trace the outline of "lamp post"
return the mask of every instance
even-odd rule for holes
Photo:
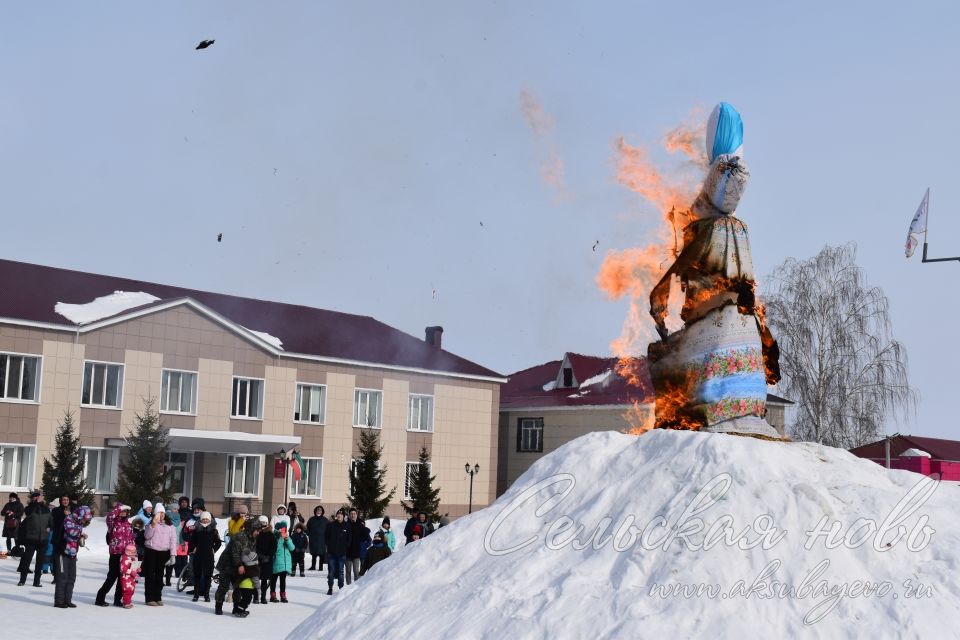
[[[468,462],[465,465],[465,471],[470,477],[469,501],[468,504],[468,514],[472,512],[472,492],[474,475],[479,472],[479,464],[475,464],[472,469]]]

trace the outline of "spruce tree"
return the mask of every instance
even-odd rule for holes
[[[134,429],[124,438],[128,449],[128,458],[120,465],[115,495],[120,502],[135,507],[145,500],[153,501],[159,498],[165,503],[172,501],[173,493],[168,484],[169,472],[164,470],[164,464],[168,459],[169,453],[168,432],[160,423],[158,414],[154,410],[154,400],[148,397],[144,402],[144,412],[136,415]]]
[[[406,513],[410,516],[415,516],[418,512],[423,511],[427,514],[429,520],[435,522],[439,520],[439,508],[440,502],[439,497],[440,489],[432,486],[437,477],[430,474],[430,455],[425,446],[422,446],[419,455],[419,463],[410,480],[410,499],[409,503],[402,501],[401,503]]]
[[[45,458],[43,462],[42,484],[41,491],[46,499],[55,502],[62,496],[69,496],[77,503],[89,506],[93,501],[93,491],[86,485],[85,468],[85,460],[79,436],[75,431],[72,411],[66,410],[63,421],[59,424],[55,439],[55,448],[52,459]]]
[[[396,492],[396,486],[387,493],[385,479],[386,467],[381,467],[379,463],[383,448],[379,443],[379,437],[376,431],[371,429],[363,429],[360,434],[359,448],[360,456],[349,471],[349,476],[351,492],[347,497],[350,506],[357,509],[361,518],[368,519],[382,517]]]

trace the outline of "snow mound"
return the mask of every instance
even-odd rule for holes
[[[85,324],[105,318],[111,317],[124,311],[152,303],[160,300],[155,296],[142,292],[132,292],[116,291],[112,294],[97,298],[91,302],[80,304],[57,302],[55,306],[55,312],[78,325]]]
[[[247,330],[254,334],[262,340],[273,346],[279,350],[283,350],[282,341],[278,338],[268,333],[264,332],[257,331],[247,328]]]
[[[640,437],[601,431],[581,437],[537,461],[494,505],[459,520],[376,565],[365,577],[326,600],[288,638],[325,638],[333,628],[340,637],[368,634],[373,627],[401,637],[522,638],[788,638],[945,637],[960,628],[960,506],[959,489],[904,471],[892,471],[843,451],[807,443],[781,443],[728,435],[656,430]],[[809,532],[837,528],[838,546]],[[669,596],[679,585],[691,585],[692,593]],[[871,522],[888,530],[872,533]]]

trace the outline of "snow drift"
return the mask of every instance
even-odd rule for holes
[[[362,580],[329,598],[288,637],[323,639],[333,628],[344,638],[382,628],[399,637],[503,638],[618,638],[693,637],[781,638],[946,637],[960,627],[960,515],[957,485],[939,485],[911,472],[889,470],[840,450],[807,443],[780,443],[725,435],[658,430],[639,437],[602,431],[579,438],[538,461],[492,506],[461,519],[375,566]],[[835,532],[831,539],[811,533],[818,529]]]

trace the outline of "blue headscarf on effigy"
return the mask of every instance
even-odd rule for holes
[[[706,147],[711,165],[718,156],[726,154],[741,155],[743,142],[743,123],[740,115],[733,106],[725,102],[720,102],[713,110],[708,120],[706,142]]]

